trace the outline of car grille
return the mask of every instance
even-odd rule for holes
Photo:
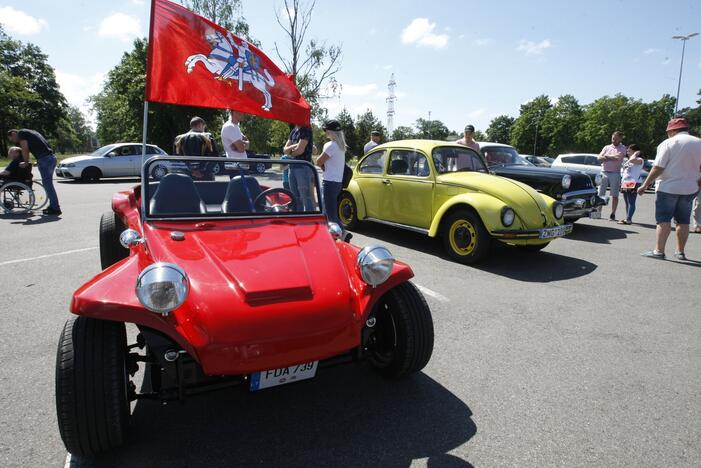
[[[593,188],[594,186],[591,179],[588,175],[584,174],[580,174],[576,176],[572,176],[571,184],[568,191],[573,191],[589,189]]]

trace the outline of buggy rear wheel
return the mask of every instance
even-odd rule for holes
[[[375,306],[369,318],[376,321],[368,343],[369,361],[373,368],[379,373],[388,377],[399,378],[419,371],[427,364],[432,354],[434,339],[434,331],[432,318],[430,310],[423,296],[411,282],[405,282],[388,291]]]
[[[121,445],[125,438],[130,416],[130,410],[126,361],[126,331],[123,323],[77,316],[69,319],[65,325],[59,341],[56,364],[56,401],[58,425],[61,437],[67,450],[72,454],[82,456],[91,456]]]
[[[120,235],[126,228],[120,218],[112,211],[103,213],[100,221],[99,236],[100,257],[101,265],[103,270],[117,262],[129,256],[129,250],[125,249],[119,241]]]

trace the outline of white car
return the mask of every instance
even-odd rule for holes
[[[599,154],[583,153],[571,154],[561,154],[554,160],[551,167],[558,167],[581,171],[586,173],[596,181],[596,185],[599,185],[601,177],[601,162],[596,159]],[[647,177],[648,173],[645,167],[641,172],[638,183],[642,184]]]
[[[55,171],[57,177],[73,179],[80,179],[84,181],[92,181],[112,177],[140,177],[142,164],[142,145],[138,143],[118,143],[104,146],[90,154],[67,158],[60,162]],[[156,155],[168,155],[165,151],[154,145],[146,145],[146,158]]]

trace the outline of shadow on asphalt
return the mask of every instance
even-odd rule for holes
[[[612,240],[626,239],[628,234],[638,234],[634,231],[628,230],[622,227],[626,225],[618,225],[614,223],[610,226],[586,224],[581,224],[577,223],[574,227],[573,231],[563,239],[605,244],[610,244]]]
[[[54,183],[59,182],[57,183],[72,185],[89,185],[112,184],[131,183],[139,184],[142,180],[139,178],[104,178],[97,181],[84,181],[76,179],[54,179]]]
[[[414,459],[429,458],[429,466],[472,466],[467,462],[446,453],[468,441],[477,432],[470,409],[455,395],[423,373],[396,382],[381,378],[364,365],[351,365],[322,370],[314,380],[253,393],[241,387],[193,398],[182,404],[175,402],[165,406],[153,401],[138,401],[133,413],[131,433],[124,446],[95,460],[73,460],[72,466],[128,467],[135,466],[205,467],[224,466],[349,466],[409,466]]]
[[[4,214],[0,215],[0,219],[8,220],[12,220],[10,224],[32,225],[43,224],[58,221],[61,219],[60,215],[42,215],[35,213],[29,212],[31,213],[19,214]]]
[[[489,256],[477,265],[462,265],[449,258],[443,248],[442,242],[438,239],[433,239],[421,234],[375,223],[364,223],[357,232],[363,235],[373,237],[382,241],[439,257],[460,267],[477,269],[520,281],[535,282],[548,282],[565,280],[584,276],[594,271],[598,265],[584,260],[548,252],[548,247],[539,252],[528,252],[520,250],[516,247],[503,244],[499,242],[493,242]]]

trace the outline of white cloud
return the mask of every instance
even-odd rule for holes
[[[480,39],[475,39],[473,42],[473,44],[480,47],[484,47],[488,45],[492,42],[492,40],[487,38],[478,38]]]
[[[46,20],[34,17],[22,11],[21,11],[8,6],[6,7],[0,7],[0,22],[8,32],[23,35],[34,35],[40,33],[43,28],[48,28],[48,24]]]
[[[359,115],[364,113],[369,110],[375,113],[376,109],[375,104],[366,102],[360,104],[352,106],[347,110],[353,115]]]
[[[382,66],[382,69],[385,70],[389,70],[393,68],[393,65],[389,64],[387,65]]]
[[[660,50],[662,49],[654,48],[648,48],[650,49],[646,49],[643,53],[647,55],[654,54],[662,51]]]
[[[478,109],[477,109],[468,113],[467,116],[473,119],[482,116],[486,111],[486,109],[482,108]]]
[[[375,92],[378,88],[377,84],[372,83],[370,84],[361,85],[343,84],[343,85],[341,94],[348,96],[363,96],[371,94]]]
[[[458,39],[463,39],[465,38],[465,34],[460,34],[459,36],[458,34]]]
[[[118,39],[124,42],[128,42],[142,35],[140,18],[121,13],[115,13],[103,19],[100,23],[97,34],[101,37]]]
[[[376,96],[380,98],[385,99],[388,97],[388,91],[384,90],[382,91],[377,92]],[[395,90],[395,97],[399,98],[403,98],[407,96],[408,95],[404,92]]]
[[[145,0],[130,0],[130,3],[134,5],[141,6],[145,4]]]
[[[428,18],[416,18],[402,31],[401,38],[401,42],[405,44],[411,44],[415,43],[419,45],[433,47],[437,49],[445,47],[449,41],[449,36],[446,34],[438,34],[432,33],[436,26],[436,23],[429,22]]]
[[[549,39],[545,39],[538,43],[521,39],[516,49],[518,51],[523,52],[528,56],[537,56],[542,55],[544,51],[552,46],[552,45]]]
[[[86,76],[77,75],[56,70],[56,78],[61,91],[64,95],[69,103],[78,107],[86,116],[89,122],[92,120],[92,111],[87,101],[89,97],[98,93],[101,89],[105,76],[102,72]]]

